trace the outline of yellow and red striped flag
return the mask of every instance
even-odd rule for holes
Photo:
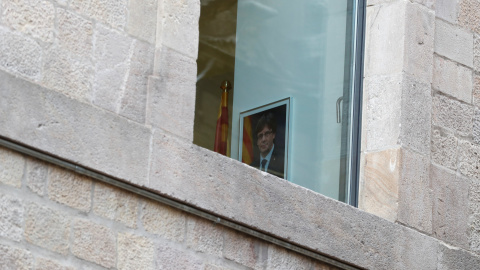
[[[229,119],[228,114],[228,93],[225,88],[222,94],[220,106],[217,121],[215,139],[214,147],[214,151],[221,154],[226,155],[227,153],[227,142],[229,123],[228,124]]]
[[[252,117],[248,116],[244,118],[243,129],[243,133],[242,158],[242,162],[247,164],[251,164],[253,160],[253,142],[252,129],[251,118]]]

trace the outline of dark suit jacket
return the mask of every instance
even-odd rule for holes
[[[271,174],[275,175],[281,178],[284,178],[284,152],[278,149],[279,148],[274,148],[270,161],[267,172]],[[258,169],[260,169],[260,157],[258,153],[257,152],[254,156],[254,160],[253,161],[250,165]]]

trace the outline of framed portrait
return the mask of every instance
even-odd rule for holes
[[[290,104],[292,98],[286,98],[281,100],[255,108],[240,113],[239,155],[238,160],[246,164],[284,179],[288,180],[288,159]]]

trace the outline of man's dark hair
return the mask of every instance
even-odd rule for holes
[[[265,126],[267,126],[271,129],[274,134],[276,134],[277,126],[276,120],[274,114],[271,112],[262,115],[258,121],[256,127],[255,131],[255,136],[264,129]]]

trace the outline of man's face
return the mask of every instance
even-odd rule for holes
[[[265,157],[273,147],[273,142],[275,137],[275,133],[273,133],[271,128],[267,126],[265,126],[257,135],[257,145],[259,149],[262,156]]]

